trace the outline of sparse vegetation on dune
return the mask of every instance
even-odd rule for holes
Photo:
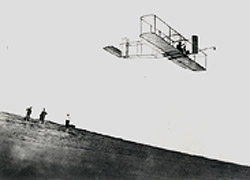
[[[76,180],[80,179],[93,180],[97,179],[102,180],[120,179],[121,180],[151,180],[182,179],[200,179],[204,180],[209,179],[220,179],[222,180],[233,179],[237,180],[250,179],[250,168],[248,167],[209,159],[166,150],[123,140],[80,129],[71,128],[67,129],[62,125],[47,120],[45,124],[41,124],[36,118],[29,121],[25,121],[22,116],[3,112],[0,115],[0,180],[7,180]]]

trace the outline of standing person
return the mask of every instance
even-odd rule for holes
[[[39,122],[40,120],[43,125],[45,118],[46,114],[47,116],[47,111],[46,113],[45,108],[43,108],[43,111],[40,113]]]
[[[70,124],[70,114],[67,114],[66,116],[65,127],[68,128]]]
[[[31,106],[27,108],[26,111],[26,115],[24,119],[25,120],[29,121],[30,119],[30,118],[32,111],[32,106]]]

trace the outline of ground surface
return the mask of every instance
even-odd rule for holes
[[[181,179],[222,180],[234,179],[237,180],[250,179],[250,168],[238,165],[186,154],[166,150],[123,140],[79,129],[72,129],[66,130],[64,126],[47,120],[45,124],[40,124],[35,118],[30,121],[24,121],[22,116],[3,112],[0,115],[0,180],[79,180],[139,180],[177,180]]]

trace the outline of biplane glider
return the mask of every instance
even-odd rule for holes
[[[123,39],[121,45],[120,43],[121,48],[120,49],[114,46],[107,46],[103,48],[103,49],[116,56],[123,59],[132,58],[166,58],[183,68],[188,69],[194,71],[206,71],[207,67],[207,55],[204,51],[208,49],[216,49],[215,47],[211,47],[203,49],[199,49],[198,44],[198,35],[193,35],[190,41],[154,14],[148,14],[140,17],[140,41],[131,41],[127,38]]]

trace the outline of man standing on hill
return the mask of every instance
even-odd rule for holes
[[[67,129],[70,125],[70,114],[67,114],[66,117],[65,126]]]
[[[47,111],[46,113],[45,108],[43,108],[43,110],[40,115],[39,119],[43,125],[45,118],[46,114],[47,116]]]
[[[30,119],[30,118],[32,111],[32,106],[31,106],[27,108],[26,111],[26,115],[24,119],[25,120],[29,121]]]

